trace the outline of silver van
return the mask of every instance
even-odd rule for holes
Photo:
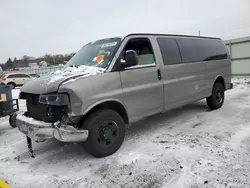
[[[19,98],[27,101],[27,112],[16,116],[15,122],[20,131],[33,140],[40,142],[53,138],[63,142],[83,142],[86,151],[96,157],[104,157],[112,154],[119,149],[124,139],[126,125],[151,115],[162,113],[168,110],[206,98],[209,109],[217,109],[223,106],[225,91],[232,88],[231,79],[231,64],[227,49],[220,38],[216,38],[174,35],[152,34],[130,34],[124,37],[110,38],[94,41],[83,46],[67,64],[63,70],[33,80],[25,84],[21,89]]]

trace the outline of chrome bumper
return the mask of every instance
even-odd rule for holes
[[[46,123],[41,121],[35,120],[32,118],[27,117],[23,115],[20,114],[16,116],[16,120],[15,121],[16,125],[20,131],[33,140],[40,142],[53,138],[55,138],[60,141],[65,142],[81,142],[85,141],[88,137],[88,130],[79,130],[74,128],[74,127],[67,125],[58,126],[59,123]]]

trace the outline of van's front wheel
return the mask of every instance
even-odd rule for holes
[[[215,82],[213,89],[212,94],[211,96],[207,98],[207,103],[209,108],[213,110],[221,108],[224,102],[224,98],[225,96],[224,92],[225,90],[222,84],[218,82],[216,84]]]
[[[86,151],[95,157],[104,157],[110,155],[114,153],[119,149],[122,144],[124,140],[125,134],[125,124],[123,118],[116,112],[112,110],[108,109],[101,109],[94,112],[86,119],[85,123],[84,123],[89,131],[89,135],[87,139],[84,144],[84,147]]]

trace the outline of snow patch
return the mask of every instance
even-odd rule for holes
[[[232,83],[250,83],[250,78],[232,78],[231,82],[232,80]]]
[[[141,160],[146,160],[148,161],[153,159],[153,158],[145,154],[138,152],[129,152],[129,153],[125,155],[123,154],[119,156],[118,160],[121,164],[125,164],[128,165],[134,163],[136,163],[136,161]]]
[[[89,74],[87,74],[74,78],[70,79],[67,81],[63,82],[63,86],[65,84],[71,83],[69,82],[74,82],[79,79],[90,76]]]
[[[80,75],[84,75],[84,77],[85,77],[102,73],[106,72],[105,71],[105,69],[97,67],[82,65],[80,66],[72,66],[74,67],[69,66],[62,70],[58,70],[53,73],[52,75],[53,75],[49,81],[49,83],[52,83],[60,80],[65,79],[76,76]]]
[[[240,145],[243,140],[249,137],[250,137],[250,128],[248,124],[248,127],[245,127],[244,125],[244,129],[242,124],[242,129],[235,133],[236,134],[232,137],[231,142],[231,146],[235,149],[239,148]]]

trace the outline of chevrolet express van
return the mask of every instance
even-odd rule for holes
[[[126,125],[146,117],[159,113],[206,98],[209,109],[219,109],[223,104],[226,90],[232,88],[231,79],[231,62],[226,48],[221,39],[217,38],[159,34],[130,34],[124,37],[107,38],[89,43],[82,47],[66,65],[63,70],[30,81],[21,88],[20,99],[25,99],[27,103],[27,112],[16,116],[15,123],[19,130],[29,138],[38,142],[53,138],[63,142],[83,142],[86,151],[96,157],[104,157],[112,154],[120,148],[124,140]]]

